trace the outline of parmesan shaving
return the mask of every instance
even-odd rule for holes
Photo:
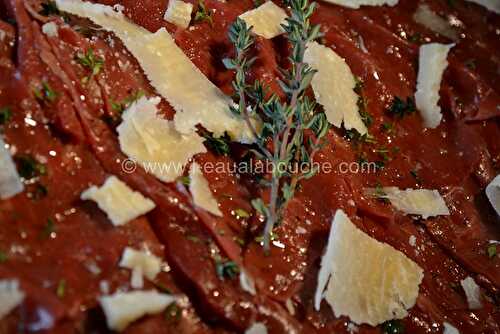
[[[199,164],[193,163],[190,170],[189,174],[190,180],[189,189],[193,197],[193,201],[195,205],[213,214],[213,215],[221,217],[223,215],[218,206],[218,204],[211,191],[208,182],[204,176]]]
[[[42,27],[42,32],[48,36],[51,37],[58,37],[58,28],[56,23],[54,22],[47,22],[49,23],[45,23]]]
[[[150,280],[154,280],[157,275],[161,270],[162,259],[149,252],[143,251],[138,251],[130,247],[126,247],[123,253],[120,263],[119,262],[120,267],[127,268],[132,270],[132,286],[135,288],[141,288],[143,284],[142,283],[142,277],[143,275]]]
[[[19,305],[21,304],[25,296],[24,292],[19,289],[19,282],[16,280],[0,280],[0,320],[6,316]]]
[[[460,334],[460,333],[455,327],[450,324],[446,322],[443,323],[443,327],[444,329],[443,334]]]
[[[336,317],[347,316],[356,324],[367,324],[375,326],[389,320],[404,318],[408,314],[407,310],[414,306],[417,298],[420,284],[423,278],[423,270],[415,263],[398,250],[369,236],[354,225],[342,210],[338,210],[333,221],[325,256],[331,267],[330,278],[325,296]]]
[[[81,200],[92,200],[97,203],[100,209],[105,212],[114,226],[118,226],[123,225],[136,218],[152,210],[156,205],[149,199],[144,197],[141,193],[133,191],[123,182],[114,176],[110,176],[101,187],[93,186],[81,194]]]
[[[500,175],[499,175],[493,179],[491,183],[486,187],[486,194],[491,204],[499,216],[500,214]]]
[[[437,33],[456,41],[458,40],[458,34],[456,30],[452,27],[448,21],[435,13],[430,8],[427,4],[420,4],[417,9],[413,16],[414,21]]]
[[[365,189],[365,193],[370,196],[388,199],[395,208],[405,214],[410,215],[421,215],[423,219],[441,215],[450,215],[449,210],[444,200],[437,190],[417,189],[411,189],[401,190],[395,187],[385,187],[379,190],[371,188]]]
[[[482,6],[495,13],[500,14],[500,1],[496,0],[466,0],[475,3]]]
[[[6,145],[1,136],[0,137],[0,199],[7,199],[16,195],[20,193],[24,190],[24,186],[20,177],[17,171],[16,166],[9,151],[6,147]]]
[[[139,162],[148,173],[151,173],[164,182],[172,182],[182,175],[185,166],[195,154],[207,152],[203,143],[203,138],[194,132],[185,135],[180,133],[176,130],[172,121],[169,121],[159,116],[157,106],[160,101],[158,97],[149,99],[145,97],[142,97],[125,111],[122,117],[123,121],[117,128],[121,150],[131,158]]]
[[[177,45],[164,27],[152,33],[142,27],[128,21],[123,14],[114,11],[112,7],[78,0],[55,0],[59,9],[91,20],[106,30],[114,33],[136,58],[153,86],[172,106],[177,111],[174,120],[176,129],[184,134],[190,134],[196,130],[196,126],[200,124],[216,136],[223,136],[226,132],[234,139],[244,143],[250,143],[255,140],[250,129],[246,125],[245,121],[229,112],[233,101],[208,79],[190,60]]]
[[[482,307],[481,298],[481,294],[479,286],[477,284],[473,278],[468,276],[460,282],[463,289],[466,295],[467,301],[470,309],[472,310],[479,309]]]
[[[245,331],[245,334],[266,334],[268,333],[267,328],[263,323],[257,322]]]
[[[118,331],[124,330],[129,324],[146,315],[153,315],[161,312],[169,305],[175,301],[175,297],[165,294],[161,294],[155,291],[134,291],[132,292],[118,292],[112,295],[104,296],[99,299],[102,308],[106,317],[107,324],[110,329]]]
[[[248,26],[253,26],[252,31],[256,34],[270,40],[271,39],[285,32],[281,24],[285,24],[287,16],[286,12],[271,1],[268,1],[257,8],[244,13],[239,17],[246,22]]]
[[[424,122],[424,126],[428,128],[436,128],[440,123],[442,119],[441,109],[438,105],[442,77],[445,70],[448,65],[447,58],[449,52],[454,44],[447,45],[436,43],[422,45],[420,48],[419,57],[419,68],[417,80],[417,91],[415,95],[416,105],[419,110]]]
[[[366,134],[367,130],[359,113],[358,100],[358,96],[354,91],[356,84],[355,78],[345,60],[339,56],[331,49],[315,42],[308,44],[304,57],[304,61],[318,71],[314,76],[311,83],[317,101],[324,107],[327,118],[329,122],[337,127],[341,127],[342,123],[347,130],[354,129],[361,134]]]
[[[170,0],[167,10],[165,13],[164,18],[167,22],[174,24],[179,27],[185,29],[189,26],[191,19],[192,12],[193,8],[193,5],[180,0]]]
[[[397,5],[399,0],[323,0],[323,1],[339,5],[350,8],[358,9],[362,6],[381,6],[386,5],[393,6]]]

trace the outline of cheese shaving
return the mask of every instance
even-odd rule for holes
[[[184,134],[190,134],[196,130],[196,126],[200,124],[206,129],[218,137],[223,136],[226,132],[235,140],[245,143],[250,143],[255,140],[250,129],[246,125],[245,121],[231,113],[230,108],[233,101],[208,79],[190,60],[177,45],[165,28],[161,28],[157,32],[152,33],[142,27],[128,21],[123,14],[115,11],[109,6],[76,0],[55,0],[59,9],[91,20],[106,30],[114,33],[136,58],[153,86],[172,106],[177,111],[174,120],[176,129]]]
[[[58,37],[58,28],[56,23],[54,22],[47,22],[49,23],[45,23],[42,27],[42,32],[48,36],[49,37]]]
[[[447,56],[454,44],[447,45],[436,43],[422,45],[420,48],[419,57],[419,68],[417,80],[417,91],[415,95],[416,105],[423,119],[425,128],[436,128],[440,123],[442,119],[441,109],[438,104],[442,77],[445,70],[448,65]]]
[[[25,296],[24,292],[19,289],[19,282],[16,280],[0,280],[0,320],[6,316],[19,305],[21,304]]]
[[[500,14],[500,1],[496,0],[467,0],[467,1],[475,3],[482,6],[491,11],[495,13]]]
[[[24,186],[22,181],[17,171],[16,166],[9,151],[6,147],[6,145],[1,136],[0,137],[0,199],[7,199],[16,195],[20,193],[24,190]]]
[[[168,7],[165,13],[164,18],[167,22],[174,24],[179,27],[185,29],[189,26],[191,19],[192,12],[193,8],[193,5],[180,0],[170,0]]]
[[[161,294],[152,290],[148,291],[118,292],[112,295],[104,296],[99,299],[102,308],[106,317],[108,328],[118,331],[124,330],[129,324],[146,315],[152,315],[160,313],[169,305],[175,301],[175,297],[167,294]]]
[[[499,216],[500,214],[500,175],[499,175],[493,179],[491,183],[486,187],[486,194],[491,204]]]
[[[473,278],[468,276],[460,282],[463,289],[466,295],[467,301],[470,309],[472,310],[479,309],[482,307],[481,298],[481,294],[479,286],[477,284]]]
[[[460,333],[455,327],[450,324],[446,322],[444,322],[443,325],[444,331],[443,329],[443,334],[460,334]]]
[[[123,253],[120,263],[119,262],[120,267],[127,268],[132,270],[132,287],[137,288],[142,288],[143,285],[142,278],[143,275],[149,279],[149,280],[153,281],[157,275],[161,270],[162,259],[149,252],[143,251],[138,251],[130,247],[126,247]]]
[[[358,9],[362,6],[381,6],[386,5],[393,6],[397,5],[399,0],[323,0],[323,1],[339,5],[350,8]]]
[[[375,326],[389,320],[404,318],[408,314],[407,310],[414,306],[417,298],[420,284],[423,278],[423,271],[418,265],[403,254],[389,245],[378,241],[357,228],[342,210],[338,210],[333,221],[325,256],[331,267],[330,277],[325,297],[336,317],[347,316],[356,324],[367,324]],[[318,284],[318,288],[323,288]]]
[[[123,182],[114,176],[110,176],[101,187],[93,186],[81,194],[81,200],[92,200],[97,203],[100,209],[106,213],[113,225],[118,226],[123,225],[136,218],[152,210],[156,205],[149,199],[144,197],[141,193],[133,191]]]
[[[143,97],[131,105],[123,114],[122,118],[123,122],[119,125],[117,129],[120,145],[123,152],[136,161],[149,173],[153,174],[159,179],[165,182],[172,182],[182,175],[185,166],[195,154],[207,152],[202,137],[193,132],[189,134],[182,134],[175,129],[174,123],[159,116],[157,106],[160,101],[158,97],[150,99]]]
[[[324,107],[325,113],[329,122],[337,127],[341,127],[342,123],[347,130],[354,129],[361,134],[366,134],[367,130],[359,113],[358,100],[358,96],[354,91],[356,84],[355,78],[345,60],[338,55],[331,49],[315,42],[309,43],[303,60],[318,71],[314,76],[311,83],[317,102]]]
[[[204,176],[199,164],[193,163],[190,170],[189,174],[190,180],[189,189],[193,197],[193,201],[195,205],[213,214],[213,215],[221,217],[223,215],[218,206],[218,204],[210,189],[208,182]]]
[[[244,20],[248,26],[253,26],[252,31],[256,34],[270,40],[271,39],[285,32],[281,25],[285,23],[287,16],[286,12],[271,1],[269,1],[256,8],[240,15],[240,18]]]
[[[268,333],[267,328],[263,323],[257,322],[253,324],[252,325],[252,326],[245,331],[245,334],[266,334]]]
[[[417,9],[413,16],[413,20],[418,23],[435,32],[456,41],[458,40],[458,34],[457,32],[446,19],[443,18],[431,10],[427,4],[420,4]]]
[[[365,189],[365,193],[370,196],[388,199],[395,208],[405,214],[410,215],[420,215],[424,219],[431,217],[442,215],[450,215],[449,210],[444,200],[437,190],[417,189],[411,189],[401,190],[395,187],[385,187],[379,190],[371,188]]]

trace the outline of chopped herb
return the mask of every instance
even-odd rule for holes
[[[37,183],[34,187],[34,189],[32,193],[32,199],[37,200],[38,200],[42,199],[48,195],[48,191],[47,187],[40,183]]]
[[[35,97],[41,102],[46,103],[53,103],[57,98],[58,94],[51,87],[48,83],[48,82],[44,81],[43,83],[42,81],[42,87],[39,89],[35,89],[34,92]]]
[[[402,334],[406,331],[405,330],[403,323],[399,320],[391,320],[382,324],[382,329],[384,334]]]
[[[197,236],[191,235],[190,234],[186,236],[186,239],[193,242],[198,243],[201,241]]]
[[[39,13],[44,16],[48,16],[55,15],[59,16],[62,14],[61,13],[58,8],[56,2],[51,0],[50,0],[43,2],[41,5],[42,8],[40,12]]]
[[[183,185],[188,186],[189,186],[191,181],[189,176],[183,176],[178,179]]]
[[[376,167],[376,168],[380,170],[385,168],[385,161],[382,161],[378,160],[374,162]]]
[[[248,218],[252,215],[250,213],[243,209],[239,208],[234,210],[235,215],[239,218]]]
[[[223,280],[226,278],[230,279],[234,279],[239,273],[240,271],[238,267],[233,261],[227,260],[223,260],[220,258],[216,258],[215,261],[217,275],[218,275],[219,279]]]
[[[487,248],[487,254],[490,259],[492,259],[496,257],[497,255],[497,245],[495,244],[489,244]]]
[[[46,175],[47,171],[45,165],[38,162],[30,155],[22,155],[14,158],[17,163],[18,174],[26,180],[29,180],[42,175]]]
[[[381,130],[388,133],[388,134],[392,134],[394,131],[394,124],[392,123],[384,122],[381,126]]]
[[[104,59],[99,57],[95,56],[94,52],[92,48],[89,48],[85,54],[80,53],[76,55],[76,60],[83,66],[87,68],[91,71],[91,74],[82,81],[86,82],[89,81],[91,78],[99,74],[101,70],[104,65]]]
[[[132,93],[123,100],[120,102],[111,102],[112,109],[120,114],[124,112],[129,106],[138,100],[146,94],[140,89]]]
[[[217,155],[221,156],[225,156],[229,154],[230,152],[230,145],[229,147],[230,138],[228,134],[227,133],[222,137],[216,138],[212,135],[207,132],[208,133],[202,134],[205,139],[204,143],[207,147]]]
[[[474,59],[469,59],[464,62],[464,65],[471,70],[475,70],[477,66],[476,64],[476,60]]]
[[[12,113],[10,107],[3,107],[1,108],[0,109],[0,125],[4,125],[8,122],[9,122],[12,117]]]
[[[413,169],[414,170],[410,170],[410,173],[411,175],[415,180],[418,184],[421,184],[421,180],[418,174],[417,170]]]
[[[66,290],[66,280],[62,279],[63,280],[60,280],[57,287],[56,292],[57,297],[62,298],[65,296]]]
[[[423,39],[421,34],[417,32],[418,33],[413,34],[409,36],[408,37],[408,41],[412,43],[421,43]]]
[[[415,112],[416,112],[416,107],[414,99],[411,97],[407,97],[406,101],[403,100],[397,96],[393,99],[392,104],[388,110],[390,114],[391,114],[400,118],[402,118]]]
[[[387,194],[379,182],[376,183],[373,196],[385,203],[389,202],[389,200],[387,198]]]
[[[181,318],[182,314],[182,309],[176,304],[178,303],[173,302],[166,308],[165,313],[166,320],[172,322],[179,322]]]
[[[172,294],[172,291],[163,284],[159,282],[154,282],[154,284],[159,291],[167,294]]]
[[[365,110],[367,109],[361,109],[360,107],[359,113],[363,122],[366,126],[366,127],[370,127],[373,123],[373,117]],[[365,103],[364,100],[365,102],[364,98],[360,98],[360,100],[358,100],[358,105],[359,107],[360,103]]]
[[[364,85],[363,81],[359,78],[355,77],[356,84],[354,90],[357,95],[358,93],[358,99],[357,104],[359,111],[359,113],[364,124],[368,127],[372,126],[373,121],[373,117],[369,114],[367,110],[367,106],[368,104],[366,99],[363,95],[362,88],[363,90]]]
[[[54,221],[50,218],[49,219],[48,217],[47,222],[43,229],[41,233],[41,237],[44,239],[48,239],[55,231],[55,225]]]
[[[349,130],[345,130],[345,134],[348,139],[355,143],[368,144],[373,144],[377,143],[376,139],[371,135],[368,133],[361,135],[357,130],[353,129]]]
[[[241,246],[243,246],[241,247],[245,246],[245,241],[243,239],[238,237],[234,237],[233,240]]]
[[[2,251],[0,251],[0,263],[3,263],[7,261],[8,257],[6,253]]]
[[[213,24],[212,10],[206,7],[204,0],[200,0],[198,4],[197,10],[195,14],[194,21],[197,23],[205,22],[205,21],[211,24]]]

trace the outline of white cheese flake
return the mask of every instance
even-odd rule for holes
[[[386,5],[393,6],[397,5],[399,0],[323,0],[323,1],[339,5],[350,8],[358,9],[362,6],[381,6]]]
[[[286,22],[287,15],[285,11],[271,1],[267,1],[259,7],[241,14],[240,18],[246,22],[248,26],[253,26],[252,30],[254,33],[267,39],[271,39],[285,32],[281,25]]]
[[[443,74],[448,65],[447,56],[454,44],[447,45],[436,43],[421,45],[419,53],[419,68],[417,80],[417,90],[415,95],[416,105],[423,119],[425,128],[434,128],[438,127],[442,119],[441,109],[438,104],[440,96],[439,93]]]
[[[47,22],[49,23],[45,23],[42,27],[42,32],[48,36],[51,37],[58,37],[58,28],[56,23],[54,22]]]
[[[419,189],[411,189],[401,190],[395,187],[385,187],[378,191],[374,189],[366,189],[366,194],[369,195],[388,199],[395,208],[405,214],[410,215],[420,215],[423,219],[443,215],[450,215],[449,210],[443,198],[437,190]]]
[[[341,127],[342,123],[347,130],[354,129],[361,134],[366,134],[367,130],[359,113],[358,100],[358,96],[354,91],[356,84],[355,78],[345,60],[335,53],[332,49],[314,42],[308,44],[304,59],[305,62],[318,71],[314,76],[311,83],[317,102],[321,104],[324,108],[328,121],[336,127]]]
[[[106,213],[111,222],[115,226],[121,226],[138,217],[145,214],[153,209],[155,205],[150,199],[146,198],[140,193],[132,190],[123,182],[115,176],[110,176],[101,187],[93,186],[81,194],[81,200],[91,200],[97,203],[98,207]]]
[[[126,247],[123,253],[119,266],[125,268],[132,270],[131,282],[132,288],[142,288],[143,284],[143,275],[149,279],[149,280],[153,281],[157,275],[161,270],[162,260],[158,257],[148,251],[139,251],[134,249],[130,247]]]
[[[500,14],[500,1],[498,0],[467,0],[469,1],[477,4],[482,6],[495,13]]]
[[[174,123],[163,118],[159,115],[157,106],[160,101],[159,97],[149,98],[143,97],[134,103],[123,113],[122,122],[117,129],[120,145],[123,152],[136,161],[143,167],[145,171],[154,175],[159,179],[165,182],[172,182],[182,175],[184,168],[191,158],[196,154],[206,152],[202,137],[193,132],[189,134],[182,134],[175,129]]]
[[[265,325],[265,324],[259,322],[255,322],[257,323],[252,324],[252,326],[248,328],[245,332],[245,334],[268,334],[268,331],[266,326]]]
[[[443,323],[444,331],[443,329],[443,334],[460,334],[460,333],[455,327],[450,324],[446,322]]]
[[[200,167],[195,161],[191,166],[189,173],[190,180],[189,189],[193,198],[193,201],[195,205],[213,214],[213,215],[221,217],[223,215],[218,206],[218,204],[210,189],[208,181],[206,180]]]
[[[456,30],[452,27],[448,20],[443,18],[430,9],[430,7],[426,4],[420,4],[417,9],[413,16],[413,20],[418,23],[435,32],[456,41],[458,40],[458,34]]]
[[[147,291],[119,292],[112,295],[100,297],[99,301],[106,317],[108,328],[118,331],[122,331],[131,323],[146,315],[152,315],[160,313],[169,305],[175,301],[175,297],[167,294],[161,294],[156,291]]]
[[[152,85],[172,106],[176,112],[174,119],[176,129],[184,134],[190,134],[196,130],[196,126],[200,124],[206,129],[218,137],[222,136],[227,132],[233,139],[245,143],[250,143],[254,141],[251,131],[246,125],[245,121],[231,113],[230,108],[233,102],[198,69],[176,44],[166,29],[162,28],[153,33],[127,20],[123,14],[114,11],[112,7],[78,0],[55,0],[59,9],[91,20],[106,30],[114,33],[124,44],[131,53],[135,56]]]
[[[338,210],[335,214],[325,255],[325,261],[330,263],[331,271],[325,298],[332,308],[336,317],[347,316],[356,324],[367,324],[375,326],[389,320],[404,318],[408,314],[407,310],[414,306],[419,292],[419,286],[423,278],[423,271],[418,265],[396,249],[371,237],[356,227],[342,210]],[[323,288],[319,283],[318,288]]]
[[[481,299],[481,295],[480,288],[472,277],[468,276],[460,282],[463,289],[466,295],[467,300],[469,307],[470,310],[480,309],[482,306]]]
[[[6,147],[6,145],[1,135],[0,136],[0,199],[7,199],[16,195],[20,193],[24,190],[24,186],[22,181],[17,171],[16,166],[9,151]]]
[[[500,214],[500,174],[493,179],[491,183],[487,186],[485,191],[488,199],[499,216]]]
[[[249,277],[245,271],[246,270],[241,270],[239,277],[240,283],[241,288],[252,295],[256,295],[256,291],[255,284],[251,277]]]
[[[170,0],[166,11],[164,16],[164,20],[177,26],[184,29],[188,28],[189,24],[190,24],[193,7],[193,5],[180,0]]]
[[[0,280],[0,320],[6,316],[19,305],[24,301],[25,294],[19,287],[19,282],[16,280]]]

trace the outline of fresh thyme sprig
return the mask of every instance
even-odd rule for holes
[[[235,58],[223,59],[226,68],[237,71],[233,86],[239,103],[231,111],[243,118],[253,134],[258,150],[254,150],[258,158],[270,161],[273,168],[270,180],[266,183],[270,190],[270,198],[267,204],[260,198],[252,201],[254,208],[266,218],[263,237],[264,249],[268,251],[274,226],[282,220],[283,210],[294,195],[300,181],[314,176],[318,171],[313,165],[314,157],[321,146],[322,140],[329,127],[324,113],[316,111],[316,103],[306,96],[306,92],[316,71],[304,62],[304,54],[309,43],[320,37],[320,25],[312,26],[309,20],[315,9],[315,3],[309,4],[309,0],[289,0],[285,2],[290,7],[291,13],[283,27],[293,50],[289,58],[290,69],[282,71],[282,79],[279,83],[286,96],[286,101],[281,101],[276,94],[269,95],[267,89],[257,80],[251,86],[247,81],[246,74],[256,60],[247,56],[254,42],[250,27],[242,20],[238,18],[229,29],[229,37],[236,50]],[[263,120],[262,129],[257,129],[254,122],[257,113]]]

